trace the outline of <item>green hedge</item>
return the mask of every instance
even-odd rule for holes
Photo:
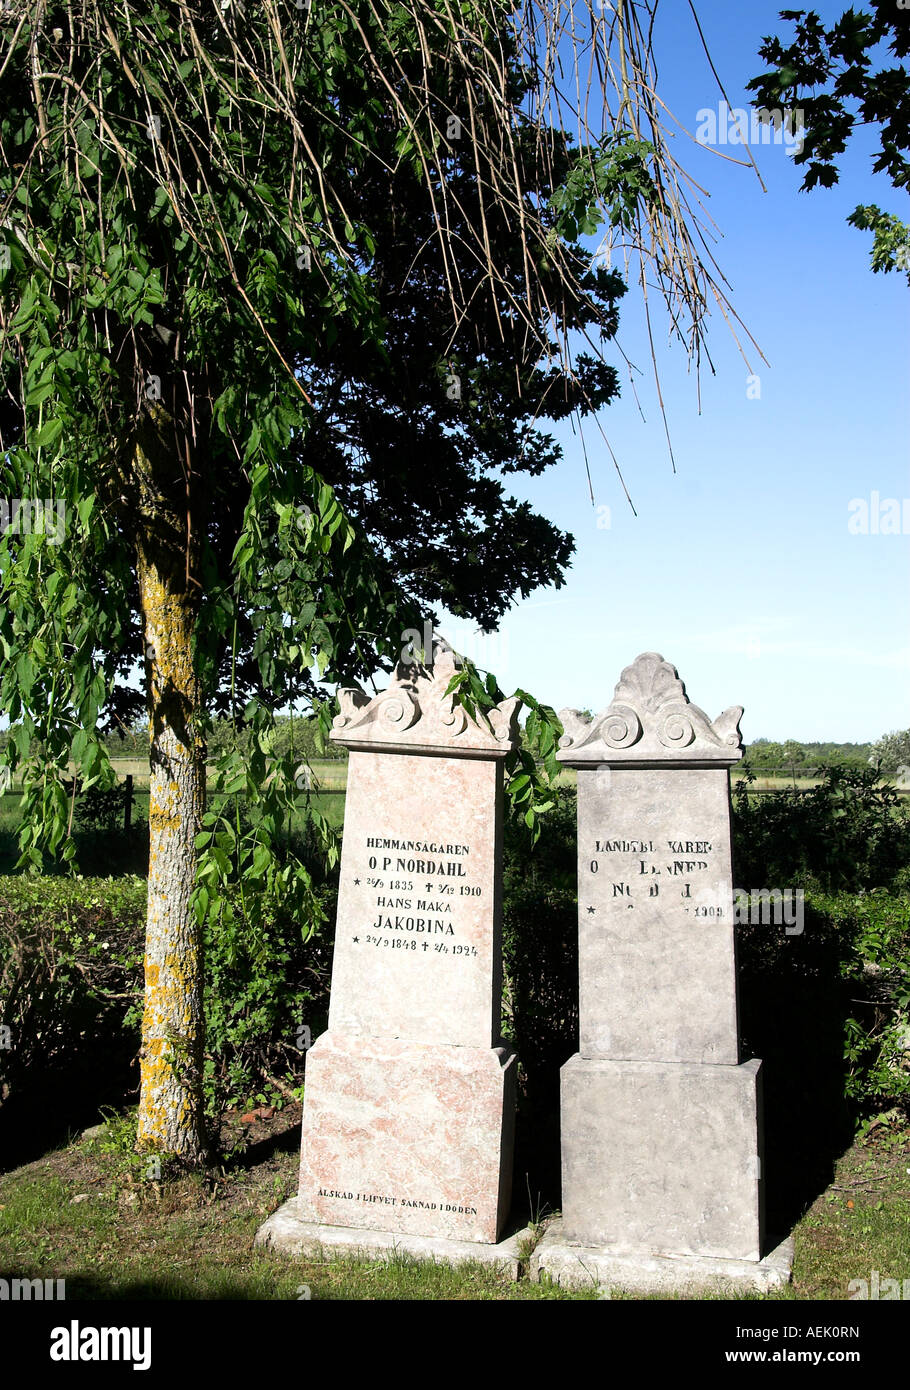
[[[778,1059],[782,1068],[800,1074],[807,1088],[818,1082],[829,1088],[832,1077],[822,1073],[838,1067],[836,1088],[854,1121],[892,1110],[910,1119],[910,897],[877,890],[855,894],[826,895],[806,893],[802,934],[787,935],[782,927],[747,925],[737,929],[743,1031],[746,1054]]]
[[[910,808],[892,786],[879,783],[876,769],[854,770],[839,767],[826,769],[822,783],[809,789],[750,796],[748,779],[733,795],[733,844],[736,884],[747,890],[758,886],[812,889],[826,894],[885,888],[898,893],[910,891]]]
[[[0,1098],[4,1099],[53,1074],[78,1078],[113,1059],[137,1058],[140,1041],[146,886],[143,878],[95,879],[0,877],[0,1022],[9,1032],[0,1034]],[[213,1120],[229,1106],[267,1099],[280,1104],[301,1081],[307,1036],[315,1038],[326,1025],[331,935],[325,931],[304,943],[309,925],[291,921],[274,903],[262,927],[254,931],[245,923],[238,903],[234,929],[206,939],[207,1107]],[[334,890],[327,885],[318,890],[327,918],[334,916]]]
[[[0,878],[0,1021],[9,1032],[2,1035],[0,1053],[0,1096],[28,1087],[32,1078],[65,1071],[77,1074],[110,1051],[137,1050],[146,889],[145,881],[138,877],[99,879],[38,878],[16,876]]]
[[[782,927],[744,926],[738,929],[743,1025],[747,1053],[767,1058],[770,1083],[791,1085],[794,1110],[824,1093],[845,1105],[853,1123],[885,1111],[907,1112],[910,1101],[910,897],[907,893],[910,830],[905,813],[863,773],[838,772],[800,798],[735,799],[736,880],[748,887],[806,888],[804,931],[787,936]],[[10,1034],[0,1033],[0,1097],[24,1090],[49,1071],[77,1076],[114,1058],[134,1060],[138,1053],[146,886],[143,878],[91,879],[0,877],[0,1023]],[[300,1085],[306,1046],[326,1025],[334,918],[335,876],[323,879],[316,891],[326,922],[310,937],[309,924],[292,921],[277,901],[268,905],[261,927],[253,930],[236,902],[235,926],[206,940],[207,1104],[213,1119],[227,1107],[262,1099],[280,1101]],[[573,793],[562,792],[535,845],[520,827],[506,830],[503,914],[505,979],[503,1028],[522,1058],[524,1112],[543,1116],[555,1108],[558,1068],[577,1047],[577,970],[575,808]]]

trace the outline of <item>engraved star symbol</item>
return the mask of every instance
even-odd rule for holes
[[[354,882],[355,886],[360,884],[360,879],[355,877]]]
[[[359,943],[359,938],[355,936],[352,939],[354,943]]]
[[[592,907],[594,906],[590,906],[586,909],[589,914],[592,914],[596,912],[596,908]]]

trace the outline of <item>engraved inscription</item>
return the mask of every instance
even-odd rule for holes
[[[712,899],[716,891],[717,869],[715,847],[709,839],[683,839],[624,838],[620,839],[593,839],[593,851],[587,859],[588,876],[602,875],[605,887],[609,887],[606,901],[634,910],[636,897],[661,900],[681,906],[684,912],[702,922],[730,920],[732,915],[730,905],[704,900],[706,894]]]
[[[454,1203],[434,1202],[404,1197],[394,1197],[382,1194],[341,1191],[319,1187],[317,1195],[319,1197],[370,1204],[377,1204],[393,1207],[399,1206],[408,1209],[419,1209],[472,1216],[477,1216],[477,1209],[471,1206]]]
[[[458,939],[460,929],[468,923],[459,922],[459,904],[469,911],[478,907],[485,894],[484,886],[471,882],[471,845],[460,842],[413,840],[372,836],[364,837],[365,858],[346,868],[348,881],[372,890],[373,916],[360,927],[361,935],[351,935],[351,944],[375,948],[423,955],[427,953],[465,961],[479,956],[476,945]],[[451,879],[466,879],[464,883],[453,883]]]

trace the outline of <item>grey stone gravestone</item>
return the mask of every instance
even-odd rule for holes
[[[332,738],[350,750],[328,1031],[307,1054],[299,1194],[261,1229],[258,1239],[297,1252],[402,1249],[452,1260],[486,1258],[517,1271],[518,1239],[499,1241],[510,1207],[516,1054],[500,1043],[502,798],[503,760],[514,744],[517,700],[507,701],[490,714],[490,728],[473,719],[445,693],[456,668],[453,654],[442,651],[431,668],[400,663],[389,689],[372,699],[359,690],[343,690]]]
[[[561,1071],[562,1220],[551,1225],[532,1260],[532,1270],[571,1284],[614,1283],[641,1288],[673,1288],[720,1278],[767,1288],[788,1276],[788,1249],[762,1260],[761,1063],[739,1057],[728,768],[743,755],[738,728],[742,708],[727,709],[714,723],[689,699],[675,669],[657,653],[645,653],[623,672],[611,705],[593,721],[564,710],[560,760],[578,771],[579,1052]]]

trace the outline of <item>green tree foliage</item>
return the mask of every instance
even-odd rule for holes
[[[884,772],[893,774],[903,772],[910,778],[910,729],[893,731],[884,735],[872,745],[870,757]]]
[[[774,36],[765,37],[759,53],[773,68],[750,81],[748,88],[756,93],[757,106],[796,108],[803,114],[805,131],[803,147],[794,155],[794,164],[807,166],[801,188],[829,187],[839,181],[838,161],[858,126],[877,126],[879,145],[872,169],[886,173],[895,187],[906,192],[910,178],[910,83],[906,67],[892,60],[905,58],[910,50],[910,10],[893,0],[871,0],[871,10],[846,10],[832,26],[825,25],[815,10],[783,10],[779,16],[796,27],[791,43]],[[874,205],[857,207],[848,219],[853,226],[873,232],[872,271],[904,271],[910,281],[910,225]]]
[[[144,1138],[201,1155],[202,930],[260,925],[278,893],[310,930],[323,911],[306,866],[287,852],[286,826],[296,797],[296,757],[275,755],[274,711],[300,699],[318,705],[317,676],[332,684],[363,680],[398,656],[403,635],[439,600],[489,626],[516,594],[561,579],[572,545],[554,526],[508,498],[495,469],[537,471],[559,455],[535,421],[599,409],[617,389],[612,367],[569,349],[570,333],[603,342],[614,333],[621,281],[591,264],[568,231],[577,200],[597,201],[599,167],[556,207],[550,200],[579,157],[562,131],[522,113],[533,84],[503,4],[387,6],[329,0],[305,7],[196,4],[57,4],[36,0],[4,15],[0,128],[0,450],[3,494],[19,501],[18,521],[0,537],[0,705],[13,724],[6,756],[24,769],[23,863],[39,870],[46,852],[73,861],[72,812],[75,792],[111,783],[103,721],[132,722],[138,698],[124,677],[141,662],[151,733],[150,863],[143,1108],[158,1096]],[[247,803],[205,811],[206,738],[215,714],[229,716],[237,735],[217,759],[216,788]],[[526,819],[535,817],[534,768],[522,758],[511,790]],[[465,668],[458,688],[481,707],[502,692]],[[64,544],[43,521],[40,500],[63,510]],[[541,710],[548,748],[552,754],[555,718]],[[656,203],[654,182],[641,181],[641,198]]]
[[[745,887],[760,885],[811,888],[825,893],[880,889],[903,892],[910,881],[910,814],[894,786],[880,781],[878,769],[835,766],[826,769],[821,784],[801,791],[779,791],[761,797],[749,796],[748,779],[734,792],[735,818],[734,859],[737,881]]]
[[[783,774],[812,775],[827,767],[838,766],[851,767],[859,771],[867,766],[874,745],[866,744],[824,742],[806,742],[794,740],[776,741],[761,738],[755,740],[746,747],[743,767],[763,776],[772,773]]]
[[[592,261],[577,239],[602,227],[630,246],[642,279],[652,264],[675,331],[697,355],[710,292],[727,301],[702,264],[654,85],[650,28],[630,5],[599,15],[581,40],[565,7],[519,13],[503,0],[314,1],[310,4],[25,0],[2,13],[0,152],[0,493],[21,505],[0,541],[0,708],[13,724],[6,756],[23,770],[22,864],[39,870],[47,853],[73,863],[72,814],[76,792],[111,783],[105,725],[131,726],[143,700],[150,724],[150,847],[141,1139],[201,1155],[203,932],[265,928],[268,905],[280,895],[306,931],[324,912],[309,870],[287,847],[299,756],[276,749],[276,709],[318,710],[321,686],[365,681],[400,656],[404,636],[443,603],[487,628],[536,585],[561,583],[572,541],[507,493],[509,472],[537,473],[560,456],[541,422],[594,413],[616,394],[616,373],[604,359],[624,284]],[[584,52],[590,70],[616,44],[622,60],[601,66],[619,107],[600,101],[593,131],[581,111],[564,127],[561,62]],[[529,751],[514,759],[509,796],[529,826],[548,805]],[[233,735],[216,757],[215,787],[231,800],[206,811],[206,747],[216,715],[230,719]],[[455,694],[481,709],[502,696],[495,678],[462,669]],[[558,721],[529,697],[539,754],[552,765]],[[311,809],[332,854],[329,826]],[[142,694],[126,679],[140,665]]]
[[[622,284],[555,232],[567,210],[548,212],[548,198],[571,165],[570,141],[548,132],[542,161],[539,131],[517,116],[531,83],[503,38],[503,95],[485,90],[481,71],[437,14],[354,12],[339,4],[243,16],[190,5],[67,9],[26,5],[7,52],[4,119],[3,417],[5,492],[30,499],[52,495],[67,507],[66,546],[8,532],[0,557],[5,596],[3,703],[16,722],[12,755],[25,759],[40,736],[43,762],[30,779],[23,849],[37,865],[42,825],[50,848],[68,854],[62,760],[74,757],[83,787],[105,777],[105,754],[93,731],[116,718],[128,724],[144,697],[123,679],[141,661],[154,684],[155,663],[136,575],[141,539],[171,529],[170,559],[187,574],[203,734],[213,713],[247,724],[265,757],[272,753],[271,710],[292,699],[316,699],[311,666],[332,683],[364,679],[395,657],[402,629],[439,601],[489,627],[518,593],[562,580],[572,543],[550,523],[508,497],[495,471],[541,471],[560,455],[534,421],[599,409],[617,390],[614,368],[586,356],[553,356],[560,332],[612,336]],[[246,780],[236,745],[220,767],[225,787]],[[270,51],[279,21],[285,56]],[[506,153],[514,182],[503,187]],[[434,467],[414,468],[415,450]]]

